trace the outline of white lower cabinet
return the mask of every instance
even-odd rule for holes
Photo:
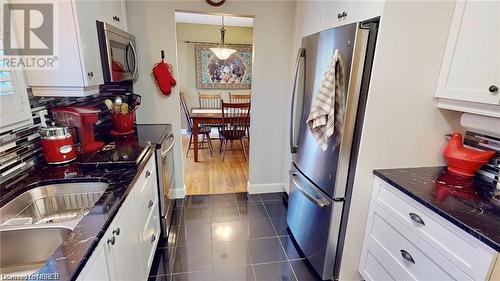
[[[108,280],[113,281],[128,281],[147,280],[149,272],[160,235],[160,220],[159,216],[157,183],[154,156],[150,158],[143,171],[139,176],[135,184],[99,243],[77,280],[82,281]]]
[[[107,242],[104,246],[106,257],[108,260],[108,267],[110,280],[129,280],[133,281],[137,280],[141,280],[141,268],[137,266],[140,264],[140,257],[138,254],[139,249],[138,246],[138,228],[134,216],[135,210],[133,202],[128,201],[120,208],[119,212],[103,238]]]
[[[498,253],[483,243],[469,235],[414,200],[376,177],[366,228],[359,270],[365,280],[423,280],[427,281],[462,280],[489,280],[491,269],[497,258]],[[418,220],[411,220],[412,216],[418,216]],[[419,220],[423,223],[414,223]]]

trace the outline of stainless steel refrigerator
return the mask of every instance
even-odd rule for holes
[[[287,221],[293,237],[310,264],[323,280],[337,279],[340,266],[351,195],[359,144],[362,128],[377,34],[378,18],[361,23],[355,23],[323,31],[303,38],[301,47],[298,52],[291,106],[291,117],[290,144],[293,155],[290,173],[290,188]],[[328,140],[328,149],[324,152],[316,142],[306,122],[330,61],[336,49],[339,53],[344,66],[345,108],[342,134],[331,136]]]

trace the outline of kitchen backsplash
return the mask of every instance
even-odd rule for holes
[[[29,127],[5,132],[0,135],[0,182],[4,182],[21,173],[33,165],[43,157],[40,138],[38,131],[41,125],[42,120],[40,114],[44,115],[44,113],[55,107],[69,105],[79,105],[92,106],[101,110],[99,117],[99,121],[96,125],[96,139],[100,139],[100,133],[107,132],[106,128],[111,125],[111,116],[104,103],[104,99],[109,98],[110,94],[99,94],[97,95],[79,98],[53,97],[35,97],[31,95],[29,96],[33,120],[33,125]]]
[[[471,131],[467,131],[464,140],[464,144],[470,147],[477,148],[483,150],[493,150],[497,152],[497,155],[486,165],[481,168],[478,173],[478,177],[494,185],[498,186],[500,174],[500,138],[477,133]]]

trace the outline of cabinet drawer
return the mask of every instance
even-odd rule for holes
[[[156,178],[155,174],[156,170],[155,155],[153,154],[152,153],[149,159],[148,159],[146,164],[145,165],[143,170],[140,175],[138,179],[138,183],[140,181],[150,180]]]
[[[360,265],[360,272],[364,279],[368,281],[377,281],[381,280],[386,281],[394,281],[405,280],[403,276],[398,268],[391,267],[384,259],[384,253],[379,248],[368,242],[365,242],[363,246],[362,255]]]
[[[419,203],[389,185],[380,179],[376,179],[372,199],[404,225],[438,252],[470,276],[477,280],[483,280],[487,279],[491,264],[497,253],[465,232],[426,208]],[[418,222],[420,218],[421,223]]]
[[[158,205],[156,202],[153,208],[152,207],[152,212],[145,226],[144,231],[142,235],[141,248],[143,252],[143,260],[145,263],[145,267],[148,272],[152,263],[158,241],[160,238],[160,229],[159,214]]]
[[[376,203],[372,202],[369,218],[366,231],[367,235],[366,239],[368,248],[374,247],[379,249],[379,259],[395,268],[394,272],[398,274],[402,273],[408,276],[403,276],[403,280],[422,280],[429,281],[434,280],[438,281],[451,280],[474,280],[455,266],[447,259],[441,255],[417,236],[409,229],[392,216]]]

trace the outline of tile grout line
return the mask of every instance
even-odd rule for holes
[[[264,203],[264,208],[274,230],[279,243],[280,243],[281,248],[285,255],[286,261],[288,264],[295,278],[295,280],[299,280],[296,275],[295,271],[291,265],[288,255],[285,249],[277,231],[274,225],[265,205]],[[262,198],[261,199],[262,201]],[[288,213],[288,210],[287,211]]]
[[[252,270],[253,276],[255,281],[258,281],[256,275],[255,271],[255,267],[254,267],[251,255],[250,256],[250,265]],[[261,204],[263,205],[265,211],[265,207],[262,201],[262,199],[259,193],[258,196]],[[248,206],[248,201],[247,203],[247,208]],[[267,210],[266,213],[267,215]],[[271,224],[272,226],[272,223]],[[274,230],[274,227],[273,228]]]

